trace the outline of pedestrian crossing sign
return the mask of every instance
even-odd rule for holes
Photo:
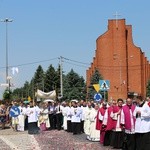
[[[101,91],[108,91],[110,88],[110,81],[108,80],[99,80],[100,90]]]

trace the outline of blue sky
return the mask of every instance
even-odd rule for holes
[[[150,61],[149,43],[150,35],[150,8],[149,10],[150,1],[146,0],[145,1],[129,0],[0,0],[0,19],[4,19],[6,18],[13,19],[13,22],[8,24],[8,60],[9,66],[18,66],[19,70],[19,74],[12,75],[10,68],[9,73],[12,77],[12,81],[16,88],[23,85],[26,80],[30,81],[39,64],[41,65],[45,71],[51,63],[56,68],[57,68],[59,61],[58,57],[62,56],[66,58],[80,62],[87,63],[86,65],[70,61],[64,60],[63,65],[63,69],[66,74],[72,68],[80,75],[84,77],[86,76],[86,70],[91,62],[94,55],[95,55],[96,39],[107,30],[108,19],[113,19],[116,11],[122,16],[118,17],[126,19],[126,24],[132,25],[134,44],[142,49]],[[5,23],[1,22],[0,25],[0,83],[5,83],[6,50]],[[0,99],[4,88],[5,87],[0,87]]]

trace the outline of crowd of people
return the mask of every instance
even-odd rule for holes
[[[148,150],[150,147],[150,98],[143,100],[141,96],[137,96],[134,100],[131,98],[127,98],[125,101],[121,99],[116,100],[112,100],[108,102],[101,100],[100,102],[88,101],[82,101],[73,100],[70,102],[41,102],[35,103],[30,100],[29,104],[25,104],[21,101],[14,101],[10,104],[0,104],[0,119],[1,129],[5,129],[5,125],[6,123],[10,125],[14,131],[23,131],[27,129],[29,134],[39,134],[42,129],[42,131],[49,130],[64,130],[73,134],[79,134],[86,133],[87,140],[100,142],[104,146],[110,146],[113,148],[128,150]]]

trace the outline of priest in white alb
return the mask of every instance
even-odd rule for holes
[[[85,107],[84,116],[84,131],[86,135],[89,135],[90,129],[90,119],[89,121],[90,114],[92,109],[91,102],[88,102],[88,104],[86,108]]]
[[[100,141],[100,131],[96,129],[97,114],[98,112],[99,107],[96,103],[93,109],[92,107],[92,109],[89,117],[90,123],[89,135],[87,137],[88,140],[93,141]]]
[[[23,102],[20,102],[19,107],[18,107],[20,111],[20,113],[18,117],[18,121],[17,130],[20,131],[24,131],[25,123],[26,112],[26,108],[24,106]]]

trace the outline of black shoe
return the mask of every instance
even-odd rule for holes
[[[73,133],[73,135],[76,135],[78,133]]]

